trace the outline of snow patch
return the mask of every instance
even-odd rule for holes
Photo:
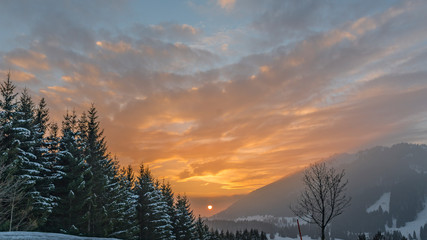
[[[385,229],[388,232],[392,232],[397,230],[401,232],[403,236],[407,236],[415,231],[417,236],[419,237],[420,235],[420,227],[425,225],[427,221],[427,197],[424,203],[424,209],[420,212],[418,213],[416,218],[415,220],[411,222],[407,222],[403,227],[397,228],[396,229],[396,224],[394,220],[393,223],[393,227],[389,228],[386,224]]]
[[[372,205],[366,209],[366,212],[369,213],[376,211],[378,211],[380,207],[385,212],[389,212],[390,202],[390,198],[391,194],[390,192],[386,192]]]
[[[270,215],[256,215],[252,216],[249,216],[236,218],[234,221],[236,222],[243,221],[256,221],[269,223],[274,225],[278,227],[283,227],[296,226],[297,224],[297,217],[277,217]],[[306,222],[302,221],[300,221],[300,225],[308,224]]]

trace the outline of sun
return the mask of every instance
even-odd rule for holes
[[[212,210],[213,208],[213,206],[211,205],[209,205],[207,206],[208,210]]]

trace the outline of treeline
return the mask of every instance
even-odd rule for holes
[[[368,239],[377,240],[415,240],[419,239],[424,240],[426,236],[422,234],[426,234],[422,232],[421,233],[420,238],[417,238],[416,232],[414,230],[413,234],[409,234],[408,237],[408,238],[402,235],[401,232],[397,231],[395,231],[391,233],[387,232],[386,233],[378,232],[370,238],[369,238],[364,234],[360,234],[357,239],[360,240],[370,240]],[[426,227],[427,225],[427,224],[425,225]]]
[[[49,113],[45,99],[42,98],[38,104],[34,103],[27,90],[19,94],[15,92],[15,86],[11,83],[9,73],[6,80],[0,86],[0,231],[35,231],[56,232],[76,235],[102,237],[114,237],[124,239],[144,239],[148,240],[165,239],[207,240],[238,239],[266,239],[265,234],[253,230],[233,233],[222,233],[210,231],[201,218],[195,219],[186,196],[179,195],[175,197],[169,183],[155,179],[145,165],[140,165],[138,177],[134,176],[132,167],[120,168],[118,161],[107,152],[107,147],[96,109],[93,105],[85,112],[78,117],[74,111],[65,113],[61,126],[49,121]]]

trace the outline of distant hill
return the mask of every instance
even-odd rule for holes
[[[420,227],[427,223],[427,146],[403,143],[388,147],[376,147],[353,154],[341,154],[325,161],[339,169],[345,169],[349,184],[347,194],[352,197],[351,206],[331,224],[331,231],[335,237],[347,238],[349,232],[355,233],[399,230],[406,236],[415,232],[419,237]],[[246,220],[255,219],[271,223],[293,232],[292,220],[293,214],[289,209],[290,205],[296,203],[299,194],[303,188],[302,179],[303,172],[301,171],[254,191],[233,204],[225,210],[212,217],[211,220],[219,219],[228,220]]]

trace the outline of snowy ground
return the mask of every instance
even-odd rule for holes
[[[300,240],[300,239],[299,235],[298,238],[297,238],[281,237],[276,234],[273,239],[274,240]],[[311,237],[307,236],[302,236],[302,239],[305,240],[318,240],[316,239],[312,239]],[[268,239],[271,239],[270,236],[271,235],[267,235]],[[340,240],[342,239],[335,238],[335,240]]]
[[[86,237],[81,237],[70,235],[54,233],[31,232],[0,232],[0,240],[116,240],[113,238],[106,238]]]
[[[273,240],[300,240],[300,239],[299,235],[298,238],[281,237],[280,237],[277,233],[274,237]],[[318,240],[316,239],[312,239],[311,237],[307,236],[302,236],[302,239],[305,240]],[[270,238],[270,235],[268,235],[268,239],[271,239],[273,238]],[[340,240],[342,239],[337,239],[337,238],[334,240]]]
[[[300,240],[300,239],[299,235],[298,238],[281,237],[280,237],[277,233],[274,237],[275,238],[271,238],[269,234],[268,237],[268,239],[279,240]],[[315,240],[313,239],[308,236],[303,236],[302,239],[305,240]]]
[[[390,228],[386,225],[385,227],[387,232],[392,232],[396,230],[400,231],[404,236],[408,236],[409,234],[413,234],[414,230],[416,233],[418,237],[420,233],[420,227],[425,225],[427,221],[427,198],[424,204],[424,210],[418,213],[417,217],[414,221],[406,223],[404,227],[396,228],[395,224],[395,220],[392,228]]]

